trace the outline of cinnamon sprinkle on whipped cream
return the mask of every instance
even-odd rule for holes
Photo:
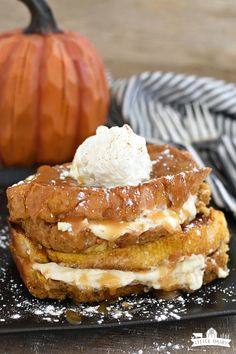
[[[75,154],[70,172],[70,176],[78,181],[78,183],[90,186],[110,187],[128,185],[136,185],[150,179],[150,175],[152,168],[152,164],[147,150],[145,138],[136,135],[127,124],[122,127],[116,127],[108,128],[104,126],[98,127],[95,135],[88,138],[79,146]]]

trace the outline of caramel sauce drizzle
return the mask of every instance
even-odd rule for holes
[[[71,224],[73,234],[77,234],[87,227],[89,226],[87,219],[85,219],[83,218],[70,216],[62,219],[61,222],[65,222]]]
[[[106,235],[109,235],[109,241],[113,241],[126,233],[136,233],[145,231],[144,226],[145,226],[145,222],[137,224],[132,227],[132,222],[117,221],[107,220],[92,221],[90,222],[86,219],[75,217],[67,217],[61,220],[62,222],[66,222],[71,224],[73,233],[77,234],[81,231],[86,228],[90,228],[90,225],[96,225],[104,227]],[[164,227],[167,231],[171,232],[176,229],[176,231],[180,231],[180,226],[175,227],[165,219],[169,217],[176,219],[177,222],[179,219],[177,212],[172,210],[168,210],[168,217],[165,213],[166,211],[161,210],[157,210],[152,213],[145,216],[146,220],[150,220],[155,223],[159,219],[164,219],[162,223],[162,227]],[[190,213],[184,210],[184,216],[189,217]]]
[[[103,288],[107,288],[105,287],[116,289],[120,287],[121,287],[121,283],[119,277],[113,274],[107,273],[103,273],[98,281],[98,282],[102,289]]]

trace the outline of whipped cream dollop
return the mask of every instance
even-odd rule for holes
[[[150,174],[152,169],[152,164],[147,150],[145,138],[136,135],[127,124],[122,127],[114,127],[110,128],[103,126],[98,127],[96,131],[96,135],[87,138],[78,148],[73,159],[70,173],[71,177],[77,180],[80,184],[84,184],[88,186],[95,186],[110,187],[126,185],[136,185],[150,178]]]

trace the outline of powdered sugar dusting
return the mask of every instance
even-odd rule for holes
[[[1,229],[0,227],[0,249],[8,249],[9,245],[9,234],[8,227],[5,223],[5,225],[2,225]],[[1,216],[0,218],[0,223],[1,221]]]

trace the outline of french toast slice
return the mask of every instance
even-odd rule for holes
[[[69,176],[70,165],[54,166],[55,167],[46,166],[40,167],[37,174],[7,189],[8,206],[11,221],[16,223],[21,220],[30,218],[34,221],[39,219],[49,223],[55,223],[66,217],[72,217],[87,218],[90,220],[106,220],[129,221],[135,218],[145,210],[156,208],[169,208],[178,209],[185,203],[190,194],[193,195],[197,194],[202,183],[206,178],[210,172],[210,168],[199,168],[189,153],[177,149],[168,145],[149,145],[150,156],[153,163],[153,168],[150,180],[135,186],[121,186],[108,188],[96,187],[89,187],[79,184]]]
[[[72,229],[63,231],[59,229],[59,223],[48,223],[40,219],[34,221],[30,218],[20,220],[16,223],[23,229],[27,237],[31,238],[34,242],[37,242],[45,247],[58,251],[71,253],[86,252],[87,249],[92,247],[102,249],[123,248],[135,244],[143,244],[148,242],[155,241],[158,237],[181,231],[181,227],[184,223],[184,220],[173,225],[169,222],[166,222],[166,211],[170,213],[170,218],[174,211],[170,208],[159,211],[158,218],[163,218],[163,221],[158,223],[157,227],[152,227],[144,231],[135,230],[130,228],[123,234],[121,236],[114,239],[111,238],[107,240],[96,236],[89,227],[89,222],[78,218],[73,218],[68,225]],[[196,206],[196,213],[206,212],[205,207],[208,203],[210,198],[210,190],[208,185],[203,182],[198,191]],[[124,224],[123,222],[115,222],[111,221],[110,225],[107,221],[104,226],[108,225],[108,233],[111,228],[109,225],[120,230]],[[173,216],[178,217],[179,211],[175,210],[176,214]],[[79,227],[81,223],[85,223],[83,227]],[[189,218],[187,214],[185,218]]]
[[[72,284],[68,284],[64,282],[45,278],[39,271],[33,269],[31,263],[25,258],[17,255],[17,253],[13,250],[12,252],[14,260],[17,266],[23,280],[30,293],[35,297],[43,299],[48,298],[62,300],[66,298],[70,298],[75,302],[98,302],[106,300],[112,300],[122,296],[127,296],[133,294],[138,294],[146,292],[150,289],[140,284],[130,285],[114,289],[108,288],[104,288],[99,290],[91,289],[84,289],[82,290]],[[228,252],[228,245],[223,244],[220,249],[206,259],[206,264],[204,272],[203,284],[206,284],[219,277],[219,269],[225,269],[227,272]],[[176,287],[168,288],[162,290],[169,291],[180,290],[185,291],[189,291],[189,289],[184,287],[181,288],[177,286]]]

